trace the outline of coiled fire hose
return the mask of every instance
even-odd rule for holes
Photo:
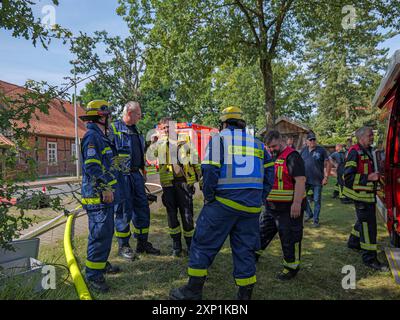
[[[67,216],[67,220],[64,235],[64,250],[67,263],[69,269],[77,292],[80,300],[92,300],[92,298],[83,277],[81,273],[73,252],[72,242],[73,234],[73,227],[74,221],[77,215],[80,211],[81,205],[72,212]],[[146,188],[149,194],[154,196],[157,194],[162,192],[162,188],[161,185],[152,183],[146,183]],[[151,192],[148,188],[148,186],[157,187],[156,191]]]

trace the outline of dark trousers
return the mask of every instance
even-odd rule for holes
[[[301,245],[303,234],[303,218],[304,212],[303,207],[300,217],[295,219],[290,216],[290,205],[287,205],[282,208],[276,208],[273,203],[269,203],[260,216],[260,230],[261,250],[265,250],[277,233],[279,233],[283,254],[284,261],[283,262],[285,268],[294,270],[299,268],[300,264],[301,250]]]
[[[93,210],[87,210],[89,229],[87,252],[86,269],[86,279],[95,280],[103,277],[104,270],[111,250],[112,241],[114,229],[114,207],[110,206],[103,209]]]
[[[344,181],[343,178],[344,169],[343,165],[342,165],[338,167],[337,172],[337,181],[335,186],[334,195],[335,196],[340,198],[338,199],[346,199],[346,198],[343,194]]]
[[[116,230],[115,234],[118,240],[120,246],[125,246],[129,245],[129,240],[131,236],[130,224],[132,220],[134,228],[134,237],[141,241],[147,241],[149,232],[150,220],[150,211],[145,188],[145,182],[143,177],[139,171],[124,176],[124,187],[126,196],[124,202],[119,204],[116,209],[115,216],[115,222]]]
[[[193,203],[194,185],[189,185],[183,181],[174,181],[173,186],[163,187],[162,201],[167,211],[169,231],[172,239],[181,239],[182,231],[187,243],[189,244],[194,232],[193,211]],[[178,215],[178,211],[180,216],[182,224],[182,229]]]
[[[134,191],[131,201],[132,201],[133,211],[132,222],[134,226],[134,237],[141,241],[147,241],[148,239],[150,224],[150,210],[146,192],[145,187],[145,183],[144,178],[141,173],[138,171],[133,173]]]
[[[259,225],[258,227],[259,214],[249,213],[236,210],[226,206],[216,200],[212,202],[205,204],[201,211],[196,223],[196,227],[190,252],[188,275],[201,277],[207,275],[207,270],[211,265],[215,257],[220,250],[228,236],[230,237],[230,242],[234,267],[233,271],[233,275],[238,286],[244,286],[252,284],[256,282],[255,274],[256,270],[255,256],[254,252],[259,249],[260,240],[259,237]]]
[[[367,263],[372,261],[376,259],[377,255],[377,232],[376,211],[376,207],[375,203],[368,203],[355,201],[355,205],[357,220],[350,235],[348,242],[348,246],[352,248],[360,248],[362,251],[362,257],[363,261]]]

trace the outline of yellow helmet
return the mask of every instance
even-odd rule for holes
[[[227,121],[229,119],[245,120],[243,118],[243,114],[242,110],[238,107],[232,106],[229,107],[225,108],[222,112],[220,116],[220,121],[223,122]]]
[[[107,101],[103,100],[94,100],[90,102],[89,102],[86,108],[86,114],[79,117],[84,121],[89,121],[97,119],[102,116],[106,116],[111,114],[110,105]]]

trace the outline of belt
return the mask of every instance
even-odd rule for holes
[[[132,167],[130,170],[130,172],[135,173],[140,171],[142,169],[139,167]]]

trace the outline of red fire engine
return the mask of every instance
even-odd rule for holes
[[[181,123],[177,123],[176,129],[177,139],[179,141],[183,141],[190,142],[194,144],[196,148],[200,158],[202,161],[205,155],[205,150],[213,134],[217,134],[219,132],[218,129],[206,126],[188,122],[183,122]],[[158,167],[158,163],[147,161],[150,166]]]
[[[195,124],[193,123],[185,122],[183,123],[177,123],[177,131],[178,141],[185,141],[189,142],[190,141],[196,144],[196,149],[202,161],[205,155],[205,150],[211,138],[212,134],[215,134],[219,132],[218,129],[202,125]]]
[[[383,79],[373,101],[373,106],[381,109],[380,120],[378,123],[378,134],[377,149],[375,152],[375,169],[380,173],[381,177],[379,184],[378,182],[377,206],[378,211],[382,216],[386,223],[389,234],[390,232],[391,243],[396,247],[400,247],[400,49],[395,54]]]

